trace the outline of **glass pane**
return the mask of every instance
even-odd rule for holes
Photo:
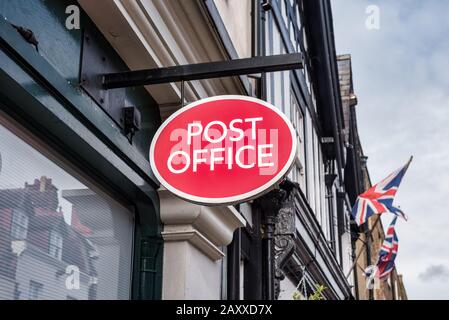
[[[133,214],[108,196],[73,175],[73,170],[59,161],[46,150],[41,147],[32,139],[14,127],[0,115],[0,299],[130,299],[130,289],[133,240]]]

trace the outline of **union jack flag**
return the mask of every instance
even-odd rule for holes
[[[353,208],[351,213],[358,225],[363,225],[373,214],[381,214],[385,212],[390,212],[407,220],[406,215],[398,208],[393,205],[393,201],[400,183],[412,160],[412,156],[406,165],[395,171],[386,178],[363,193],[359,195]]]
[[[398,238],[395,229],[395,224],[397,219],[397,215],[392,221],[388,229],[382,246],[380,250],[377,265],[377,276],[379,279],[383,279],[387,277],[391,272],[394,268],[395,264],[394,262],[397,255],[398,247]]]

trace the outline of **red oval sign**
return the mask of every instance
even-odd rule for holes
[[[150,150],[150,162],[155,176],[165,188],[182,198],[192,202],[209,205],[238,203],[253,198],[269,190],[286,175],[294,161],[296,149],[296,134],[288,118],[276,108],[267,102],[250,97],[228,95],[203,99],[193,103],[177,111],[163,123],[154,136]]]

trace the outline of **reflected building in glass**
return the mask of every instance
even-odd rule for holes
[[[0,190],[0,268],[1,282],[0,299],[97,299],[110,299],[127,298],[121,291],[117,277],[120,270],[120,241],[114,235],[113,225],[111,209],[107,203],[88,189],[64,190],[60,194],[72,204],[71,220],[67,223],[58,201],[58,191],[49,178],[42,177],[31,184],[25,183],[24,188],[12,189]],[[99,214],[101,212],[110,214]]]

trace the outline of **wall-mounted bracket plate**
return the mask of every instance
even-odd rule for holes
[[[107,73],[123,72],[127,70],[123,63],[116,58],[116,54],[107,44],[106,40],[99,35],[95,35],[86,28],[83,37],[83,44],[80,79],[80,86],[119,126],[123,128],[122,117],[122,110],[125,106],[126,88],[120,88],[112,90],[106,90],[103,86],[103,75]]]

